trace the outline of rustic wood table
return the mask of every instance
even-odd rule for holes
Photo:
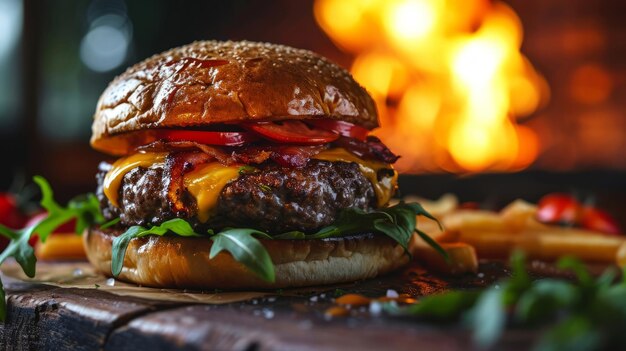
[[[481,263],[481,274],[445,279],[425,272],[415,264],[401,271],[379,278],[335,287],[320,287],[294,293],[288,290],[276,291],[274,295],[243,302],[218,305],[194,304],[152,300],[116,295],[97,289],[61,288],[49,285],[31,283],[3,276],[8,300],[8,313],[6,322],[0,326],[0,345],[9,350],[165,350],[170,349],[193,350],[463,350],[472,349],[471,335],[457,326],[428,324],[409,319],[373,314],[365,308],[355,308],[348,317],[328,318],[324,312],[333,305],[334,295],[342,292],[357,293],[372,297],[385,296],[389,289],[416,297],[451,289],[468,289],[487,285],[508,274],[504,264],[496,262]],[[528,349],[537,337],[530,331],[518,330],[506,332],[497,349]]]

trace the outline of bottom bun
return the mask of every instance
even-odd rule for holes
[[[226,252],[222,252],[212,259],[208,259],[212,242],[207,238],[198,238],[167,236],[163,237],[152,235],[131,240],[124,259],[124,267],[118,279],[146,286],[158,287],[208,289],[268,289],[309,286],[347,282],[375,277],[398,268],[408,262],[409,258],[395,241],[383,235],[377,234],[364,234],[347,237],[310,240],[260,240],[268,252],[275,266],[276,277],[275,282],[267,282],[262,280]],[[109,229],[90,228],[84,236],[84,243],[89,261],[100,271],[106,275],[111,277],[111,247],[114,236],[119,235],[120,231]]]

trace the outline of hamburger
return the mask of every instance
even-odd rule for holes
[[[211,289],[281,288],[335,283],[370,278],[393,270],[408,262],[416,215],[422,210],[416,204],[387,207],[397,187],[396,156],[379,140],[368,133],[378,126],[377,110],[371,96],[342,68],[311,52],[268,43],[203,41],[165,51],[131,67],[111,82],[98,101],[93,123],[91,144],[94,149],[119,158],[113,162],[101,162],[97,175],[97,194],[103,216],[116,224],[90,227],[83,238],[89,261],[103,273],[145,286]]]

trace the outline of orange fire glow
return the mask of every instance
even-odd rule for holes
[[[444,171],[458,172],[494,170],[517,170],[525,168],[535,160],[541,148],[536,133],[531,129],[517,124],[516,119],[530,114],[547,101],[549,91],[546,82],[520,52],[523,34],[520,20],[511,8],[503,3],[479,0],[315,0],[315,16],[321,27],[340,48],[356,54],[351,70],[356,79],[367,88],[378,104],[382,127],[377,133],[392,149],[403,156],[398,163],[398,169],[405,172]]]

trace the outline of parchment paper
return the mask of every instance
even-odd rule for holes
[[[211,304],[220,304],[245,301],[273,294],[272,292],[247,291],[227,292],[218,292],[212,291],[208,292],[174,289],[165,289],[142,287],[106,277],[99,273],[95,272],[94,268],[87,262],[60,262],[37,264],[36,275],[33,279],[27,277],[16,262],[5,262],[1,269],[4,275],[27,282],[41,283],[64,288],[97,289],[123,296],[131,296],[153,300]]]

